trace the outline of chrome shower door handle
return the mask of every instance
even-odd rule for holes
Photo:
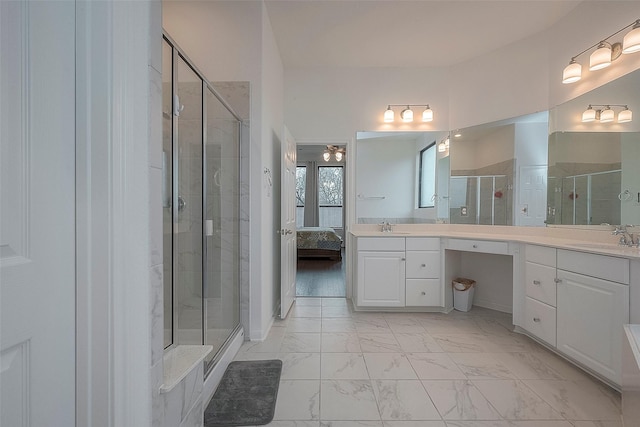
[[[187,204],[185,200],[180,196],[178,196],[178,212],[179,212],[183,211],[186,207]]]

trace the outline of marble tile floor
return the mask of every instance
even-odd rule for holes
[[[620,394],[524,336],[512,332],[511,315],[477,307],[466,313],[454,311],[448,314],[412,313],[353,312],[350,303],[342,298],[298,298],[287,319],[276,321],[265,341],[244,343],[235,360],[256,360],[277,358],[284,362],[275,414],[272,427],[622,427]]]

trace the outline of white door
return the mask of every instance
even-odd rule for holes
[[[73,1],[40,2],[26,1],[0,1],[0,269],[0,426],[75,426],[75,284],[75,5]]]
[[[284,127],[281,149],[282,160],[281,175],[281,226],[279,232],[281,239],[281,318],[285,318],[296,297],[296,256],[297,252],[296,239],[296,199],[295,195],[296,173],[296,142],[286,127]]]
[[[524,166],[520,168],[519,209],[516,218],[516,225],[523,226],[544,226],[546,217],[546,205],[547,201],[546,196],[547,187],[546,183],[547,173],[547,166]]]

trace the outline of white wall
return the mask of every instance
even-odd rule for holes
[[[279,226],[280,142],[283,125],[283,68],[268,17],[261,1],[170,1],[163,2],[163,26],[168,33],[185,52],[209,81],[249,81],[251,86],[250,147],[249,151],[250,165],[250,308],[249,338],[262,340],[268,332],[273,315],[279,301],[279,239],[275,239],[274,229]],[[271,173],[273,188],[267,189],[264,185],[264,171],[266,167]]]
[[[262,316],[260,326],[260,335],[264,337],[280,304],[280,236],[274,232],[280,228],[281,207],[280,186],[281,164],[281,142],[282,138],[284,106],[283,101],[284,86],[283,77],[283,67],[265,6],[262,3],[262,100],[261,111],[263,119],[261,129],[262,159],[262,169],[267,168],[272,171],[273,181],[273,191],[271,195],[262,194],[262,202],[261,217],[252,216],[251,221],[261,227],[262,241],[260,252],[262,259],[262,281],[261,286],[263,291],[262,306]],[[252,338],[257,336],[252,329]]]
[[[311,140],[351,140],[357,131],[423,130],[449,130],[448,109],[448,74],[446,69],[420,68],[286,68],[285,73],[285,118],[293,135],[298,139]],[[411,124],[383,122],[383,114],[388,104],[409,103],[414,104],[429,103],[434,113],[434,121],[430,123],[415,122]],[[414,112],[418,115],[419,109]]]
[[[526,39],[519,41],[486,55],[446,68],[346,68],[342,69],[296,68],[285,70],[285,117],[291,124],[293,134],[299,138],[312,139],[325,136],[349,139],[356,130],[389,130],[402,127],[407,131],[412,125],[389,125],[382,122],[382,115],[387,103],[430,103],[436,118],[429,128],[435,130],[456,129],[545,110],[640,67],[640,55],[624,55],[611,67],[596,73],[584,72],[582,81],[572,85],[562,85],[561,80],[562,71],[572,56],[638,18],[637,2],[615,1],[588,1],[580,4],[569,14],[554,26]],[[578,59],[588,61],[588,53]],[[413,124],[417,128],[424,124]]]

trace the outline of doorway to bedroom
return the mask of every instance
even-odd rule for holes
[[[345,166],[344,157],[346,153],[344,146],[330,145],[308,145],[299,144],[297,148],[296,193],[297,263],[296,297],[346,297],[346,289],[344,257],[345,224]]]

